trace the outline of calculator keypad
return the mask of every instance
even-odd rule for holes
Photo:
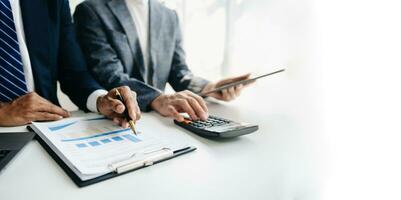
[[[183,117],[186,119],[182,122],[174,121],[174,123],[190,131],[199,135],[207,137],[222,138],[228,138],[235,137],[247,134],[254,132],[258,130],[258,126],[247,123],[241,123],[213,116],[209,116],[209,118],[205,121],[198,120],[192,121],[187,117]]]
[[[196,121],[192,121],[188,122],[188,124],[196,128],[208,128],[213,127],[226,125],[232,122],[229,120],[219,118],[215,117],[210,117],[205,121],[198,120]]]

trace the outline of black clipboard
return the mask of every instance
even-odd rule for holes
[[[118,173],[112,172],[92,179],[86,180],[84,181],[79,178],[64,162],[48,145],[38,134],[37,135],[36,133],[35,138],[47,152],[57,163],[78,187],[83,187],[107,180],[111,178],[117,177],[121,175],[135,171],[150,166],[144,166],[122,173]],[[188,147],[174,151],[174,155],[168,158],[157,161],[152,165],[168,160],[185,154],[196,150],[196,147],[190,146]],[[29,126],[28,125],[28,129],[33,132],[33,129]]]

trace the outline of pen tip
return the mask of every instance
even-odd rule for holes
[[[137,133],[135,129],[135,123],[131,120],[130,119],[129,124],[131,128],[131,129],[136,136],[137,134]]]

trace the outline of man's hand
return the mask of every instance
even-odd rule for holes
[[[34,121],[53,121],[62,119],[70,116],[67,111],[51,103],[47,100],[41,97],[35,92],[31,92],[12,101],[8,103],[1,103],[0,108],[0,126],[16,126],[28,124]]]
[[[97,101],[97,107],[99,112],[107,117],[111,119],[116,123],[120,125],[126,129],[129,125],[127,120],[123,114],[126,109],[128,109],[128,113],[132,120],[136,121],[140,119],[140,110],[137,103],[136,98],[136,93],[130,90],[130,88],[126,86],[121,87],[112,89],[107,95],[99,97]],[[124,100],[124,103],[116,98],[116,93],[117,88]],[[124,105],[125,102],[126,107]]]
[[[208,110],[206,105],[203,99],[199,96],[189,91],[183,91],[170,95],[166,95],[164,94],[156,98],[151,104],[152,109],[158,112],[163,116],[167,117],[171,117],[180,122],[184,121],[184,117],[179,114],[182,113],[186,113],[190,116],[192,120],[206,120],[208,117]]]
[[[241,91],[247,86],[255,82],[250,82],[246,84],[241,84],[221,91],[212,93],[207,95],[207,96],[217,98],[215,99],[226,101],[231,101],[235,99],[236,97],[240,96]],[[202,90],[202,94],[207,92],[231,83],[249,79],[250,78],[250,74],[246,74],[241,76],[224,79],[215,83],[211,83],[205,86],[206,87]]]

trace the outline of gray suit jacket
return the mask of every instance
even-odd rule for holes
[[[88,0],[77,6],[74,16],[78,38],[85,55],[90,70],[99,83],[108,89],[124,85],[128,86],[138,94],[138,102],[142,111],[146,111],[150,110],[149,106],[152,101],[162,93],[168,82],[176,91],[189,90],[196,92],[201,91],[208,81],[199,77],[195,77],[188,68],[185,59],[185,53],[183,49],[182,36],[177,15],[175,11],[171,10],[164,6],[156,0],[149,0],[150,18],[150,37],[150,60],[149,69],[145,69],[144,62],[134,22],[131,16],[124,0]],[[145,83],[145,70],[150,70],[153,72],[152,83],[148,84]]]

